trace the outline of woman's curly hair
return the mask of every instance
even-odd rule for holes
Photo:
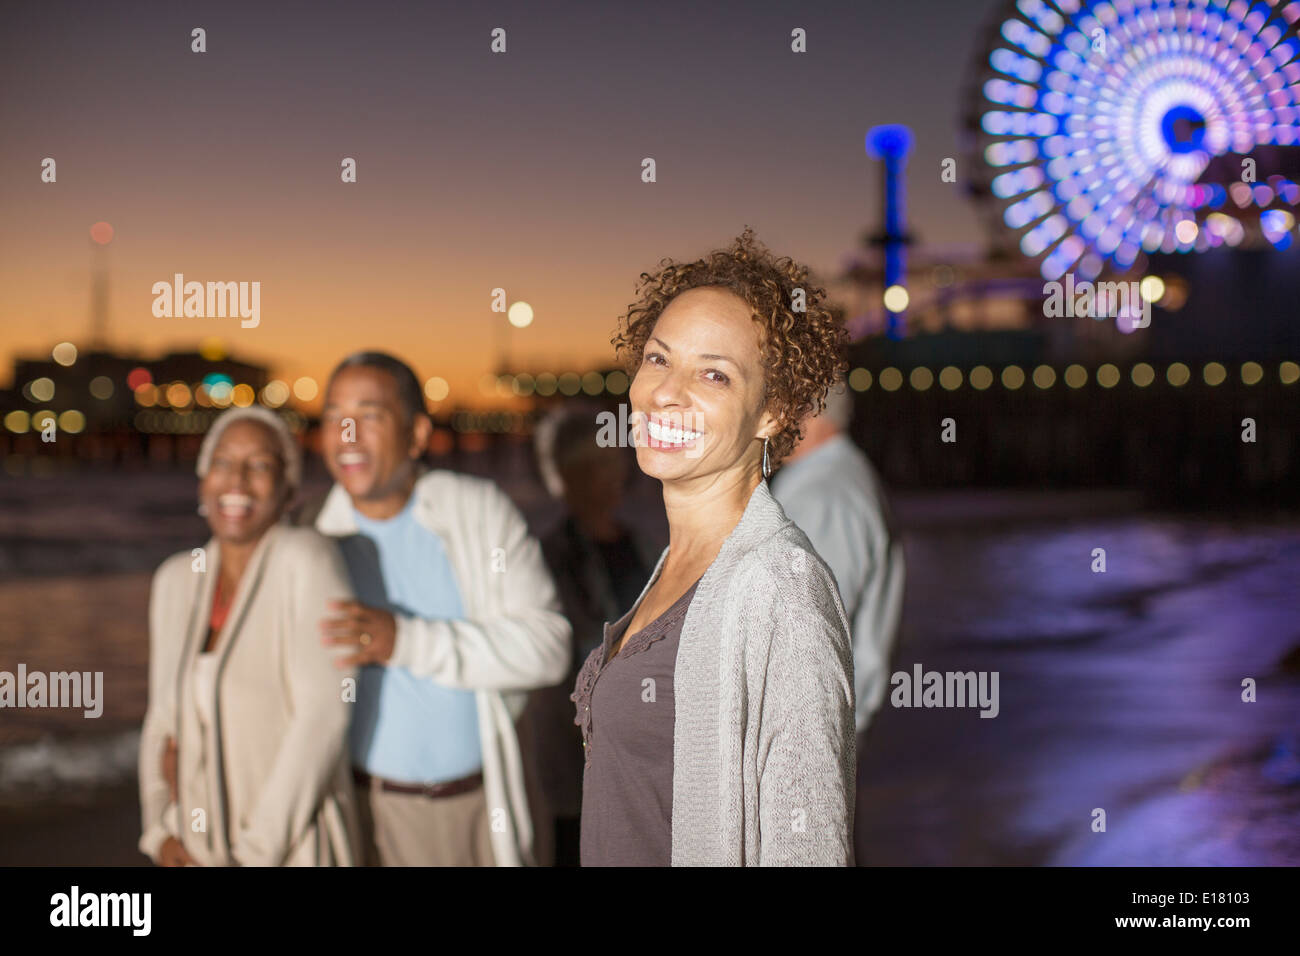
[[[639,299],[629,307],[611,341],[631,377],[640,366],[647,341],[668,303],[687,290],[703,287],[720,287],[732,291],[747,303],[758,326],[765,383],[764,407],[777,419],[777,432],[770,437],[769,456],[774,465],[788,455],[801,436],[801,422],[807,415],[822,412],[828,388],[847,370],[846,351],[848,336],[843,324],[825,303],[825,289],[810,285],[808,268],[786,257],[776,258],[755,236],[748,226],[729,248],[716,250],[693,262],[680,264],[664,258],[657,273],[642,273],[638,285]],[[805,311],[795,311],[795,289],[803,290]]]

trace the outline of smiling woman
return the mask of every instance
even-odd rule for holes
[[[151,594],[149,700],[141,736],[139,772],[143,828],[138,848],[161,865],[349,865],[357,859],[358,828],[345,746],[349,706],[338,682],[355,681],[355,669],[341,672],[317,637],[317,623],[331,601],[353,596],[335,545],[313,530],[290,527],[281,520],[301,480],[300,450],[282,420],[269,410],[249,407],[224,412],[206,436],[198,460],[201,509],[213,534],[205,546],[173,555],[155,573]]]
[[[729,249],[719,250],[691,263],[665,262],[656,273],[642,273],[638,301],[630,307],[624,323],[612,340],[632,376],[638,376],[644,364],[664,365],[666,355],[646,356],[647,347],[661,318],[674,300],[691,290],[701,289],[715,296],[714,302],[729,302],[751,320],[758,334],[756,346],[763,373],[761,381],[776,427],[770,435],[770,463],[773,467],[791,451],[799,435],[799,421],[823,406],[827,382],[848,367],[843,356],[848,334],[824,304],[825,291],[811,283],[809,269],[786,258],[776,258],[761,245],[748,227]],[[727,366],[736,371],[738,357],[705,352],[696,356],[706,366],[715,361],[718,367],[701,368],[708,381],[720,386],[731,384]]]
[[[200,480],[201,513],[207,516],[216,536],[234,540],[252,535],[254,540],[282,514],[301,481],[301,457],[295,441],[279,416],[269,410],[253,407],[231,409],[220,416],[209,430],[201,447],[196,467]]]
[[[642,274],[641,297],[614,338],[634,377],[629,391],[639,467],[662,482],[671,539],[642,594],[586,660],[573,694],[586,748],[580,850],[583,865],[840,865],[852,862],[851,815],[855,762],[852,665],[847,622],[832,573],[766,489],[771,465],[792,450],[803,417],[822,408],[828,388],[844,368],[845,332],[822,303],[824,290],[809,285],[807,268],[769,254],[747,229],[731,247],[686,264],[664,263],[656,274]]]

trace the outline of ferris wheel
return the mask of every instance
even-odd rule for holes
[[[1070,271],[1092,280],[1105,269],[1121,273],[1142,264],[1147,253],[1201,252],[1257,235],[1280,248],[1291,243],[1300,191],[1294,175],[1255,176],[1256,154],[1282,155],[1300,144],[1300,1],[1251,0],[1014,0],[1002,12],[979,66],[965,125],[973,135],[972,190],[988,203],[998,231],[1038,264],[1043,278],[1053,280]]]

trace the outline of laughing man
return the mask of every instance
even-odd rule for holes
[[[491,481],[421,466],[431,431],[418,379],[407,365],[385,353],[360,352],[342,361],[329,378],[322,421],[322,453],[335,482],[315,522],[319,531],[338,537],[358,601],[339,603],[322,623],[323,641],[351,650],[339,665],[360,665],[350,743],[370,862],[379,865],[534,865],[533,825],[515,727],[529,690],[557,683],[567,671],[571,633],[537,543],[509,498]]]

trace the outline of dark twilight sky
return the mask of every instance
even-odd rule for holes
[[[986,0],[724,4],[350,3],[40,3],[6,4],[0,19],[0,384],[14,355],[46,355],[53,342],[87,338],[91,268],[98,257],[110,265],[111,344],[148,353],[219,337],[234,355],[268,363],[279,377],[323,376],[340,355],[364,346],[390,349],[452,384],[452,400],[474,401],[475,382],[494,364],[503,318],[488,310],[493,287],[534,306],[534,324],[511,332],[511,356],[521,369],[578,371],[611,361],[609,334],[632,298],[637,275],[664,257],[693,258],[753,225],[763,242],[831,277],[878,215],[877,171],[862,149],[867,127],[905,121],[915,132],[908,211],[924,246],[974,250],[983,236],[958,186],[939,182],[940,160],[960,153],[957,121],[983,31],[999,5]],[[256,329],[229,318],[155,318],[151,286],[179,272],[196,281],[260,281],[261,319]],[[92,248],[89,226],[111,222],[116,236],[107,248]],[[340,182],[342,158],[356,158],[358,183]],[[505,55],[488,50],[494,27],[508,31]],[[207,53],[191,53],[190,30],[207,30]],[[641,183],[641,158],[656,159],[657,183]],[[807,30],[807,54],[789,50],[794,27]],[[57,160],[57,183],[39,180],[44,157]]]

